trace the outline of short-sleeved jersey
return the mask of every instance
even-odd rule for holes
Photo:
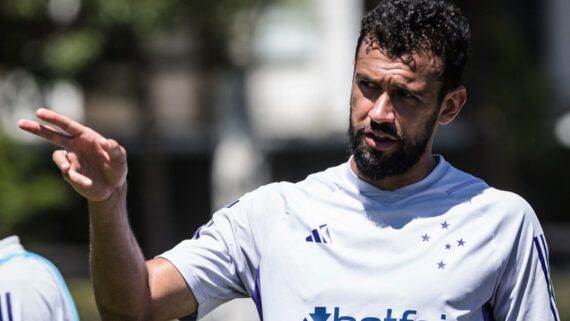
[[[436,168],[422,181],[391,191],[381,190],[358,178],[346,163],[309,176],[299,183],[272,183],[245,195],[233,204],[216,212],[211,221],[196,232],[193,239],[183,241],[162,256],[172,262],[184,277],[199,303],[198,319],[221,303],[236,297],[251,296],[255,301],[263,321],[429,321],[452,320],[478,321],[497,320],[519,321],[538,320],[559,320],[549,274],[548,251],[541,227],[531,207],[518,195],[489,187],[485,182],[453,167],[440,156],[435,156],[438,161]]]
[[[79,320],[74,302],[62,277],[57,268],[48,260],[36,254],[26,251],[21,244],[17,235],[0,240],[0,321],[75,321]]]

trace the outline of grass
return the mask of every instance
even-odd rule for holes
[[[557,303],[560,315],[560,320],[570,320],[570,268],[565,269],[552,269],[551,276],[554,287]]]
[[[94,295],[91,283],[89,278],[68,278],[66,282],[76,305],[78,311],[79,317],[81,321],[99,321],[100,319],[96,306],[95,301]]]

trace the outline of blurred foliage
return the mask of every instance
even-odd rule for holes
[[[0,27],[4,35],[0,40],[0,45],[3,49],[0,53],[0,66],[25,69],[44,78],[62,77],[81,78],[96,70],[100,64],[108,60],[118,59],[126,61],[136,58],[153,35],[174,30],[187,30],[196,37],[201,45],[197,47],[204,57],[221,57],[226,62],[228,38],[234,22],[233,18],[243,10],[255,11],[278,0],[221,0],[199,1],[163,0],[3,0],[0,5]]]
[[[157,39],[175,32],[186,34],[193,48],[192,57],[200,68],[208,69],[231,64],[228,47],[228,40],[233,31],[234,17],[245,10],[255,13],[265,6],[278,1],[294,2],[298,0],[219,0],[203,1],[157,0],[4,0],[0,2],[0,28],[3,32],[0,42],[0,74],[10,75],[17,71],[33,77],[38,86],[38,94],[55,80],[63,78],[81,84],[86,93],[104,87],[107,91],[110,83],[130,95],[138,95],[135,99],[142,111],[145,104],[144,71],[148,66],[148,52]],[[30,217],[33,213],[41,212],[62,202],[64,182],[52,171],[50,175],[34,170],[34,162],[29,147],[25,153],[15,144],[2,139],[0,155],[0,231],[7,230],[19,222],[31,229]],[[4,105],[0,107],[18,115],[16,108],[36,108],[35,104],[43,101],[27,101],[19,105],[0,99]],[[128,70],[128,75],[122,78],[124,70]],[[56,212],[66,211],[61,206]],[[117,76],[120,67],[123,73]]]
[[[43,53],[43,59],[46,65],[59,74],[71,75],[80,70],[89,63],[99,57],[101,53],[102,34],[92,29],[82,29],[69,32],[52,35],[49,40],[45,45]]]
[[[8,140],[0,134],[0,238],[14,232],[12,230],[18,222],[29,219],[39,212],[39,210],[60,205],[65,201],[66,190],[65,183],[55,174],[51,171],[47,172],[37,169],[37,160],[30,151]]]

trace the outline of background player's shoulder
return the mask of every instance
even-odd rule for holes
[[[0,288],[4,290],[9,289],[16,290],[21,293],[31,294],[41,292],[46,290],[53,291],[57,288],[57,277],[51,267],[47,264],[45,259],[38,259],[41,257],[29,252],[27,252],[20,255],[16,255],[8,261],[2,267],[1,284]]]

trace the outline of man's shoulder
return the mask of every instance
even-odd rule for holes
[[[431,180],[435,182],[430,186],[441,192],[447,197],[456,198],[465,198],[469,199],[489,188],[489,185],[482,179],[455,167],[440,156],[438,165],[431,175],[435,176]]]
[[[482,203],[507,210],[518,212],[533,212],[531,205],[527,201],[527,200],[520,195],[514,192],[506,190],[502,190],[494,187],[487,187],[483,192],[478,199]]]
[[[476,193],[472,201],[487,206],[497,206],[502,208],[528,211],[532,211],[532,209],[528,202],[521,196],[515,192],[497,188],[488,184],[482,179],[466,172],[449,165],[449,170],[448,181],[451,187],[448,193],[452,194],[454,192],[472,187],[476,192]]]
[[[308,174],[304,179],[297,182],[282,181],[270,183],[260,187],[253,192],[257,193],[292,193],[304,191],[304,190],[314,188],[332,188],[338,184],[347,168],[346,162],[338,165],[327,168],[320,171]]]
[[[350,171],[348,163],[344,162],[335,166],[330,167],[318,172],[315,172],[309,175],[302,181],[297,184],[304,186],[311,186],[323,188],[334,189],[343,182]]]
[[[524,229],[529,231],[528,235],[532,237],[543,233],[539,219],[529,202],[521,196],[511,191],[503,190],[492,187],[489,187],[471,201],[479,210],[483,214],[484,222],[496,228],[497,235],[507,236],[511,234],[504,231],[517,231]]]
[[[302,202],[319,195],[325,195],[334,190],[339,183],[343,165],[342,164],[309,175],[303,180],[296,182],[281,181],[263,185],[254,190],[243,195],[237,202],[251,210],[258,208],[265,210],[268,208],[276,209],[283,208],[287,208],[289,203],[294,202]]]
[[[482,179],[449,165],[449,173],[447,176],[447,183],[449,187],[447,193],[451,195],[458,194],[469,194],[470,203],[482,208],[487,212],[500,212],[509,215],[519,215],[523,214],[528,215],[534,215],[534,211],[525,198],[513,191],[505,190],[489,185]]]

